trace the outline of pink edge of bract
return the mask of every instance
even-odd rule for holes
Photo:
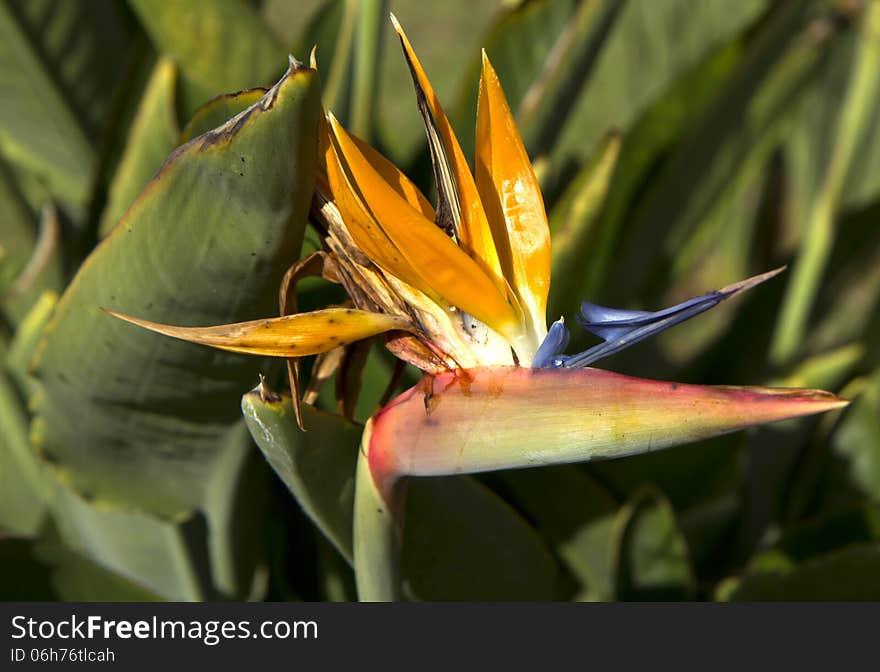
[[[370,469],[379,483],[405,475],[437,475],[467,473],[618,457],[695,441],[757,425],[809,415],[845,406],[848,402],[821,390],[696,385],[640,379],[597,369],[554,370],[496,366],[427,376],[376,413],[368,448]]]

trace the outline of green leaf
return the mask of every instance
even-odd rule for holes
[[[328,0],[313,16],[304,29],[304,34],[298,43],[302,54],[308,53],[313,47],[317,47],[316,56],[323,80],[322,98],[325,108],[334,112],[345,126],[348,122],[348,109],[351,93],[351,55],[354,48],[354,36],[358,11],[358,0]]]
[[[580,598],[590,600],[603,601],[612,599],[614,594],[614,569],[612,565],[612,549],[614,538],[614,521],[617,508],[616,500],[596,481],[573,465],[507,472],[503,475],[504,483],[511,491],[515,502],[534,523],[537,529],[553,546],[567,568],[579,582],[581,589]]]
[[[835,237],[835,221],[844,190],[845,181],[859,143],[871,121],[880,89],[880,2],[873,1],[866,4],[860,23],[859,37],[848,85],[835,125],[836,131],[832,151],[827,161],[804,228],[804,235],[775,330],[771,356],[775,363],[785,363],[791,360],[800,344],[802,333],[806,325],[831,253]]]
[[[122,71],[127,38],[115,6],[102,7],[89,2],[60,2],[56,0],[15,0],[3,4],[0,10],[0,93],[4,103],[0,111],[0,145],[11,160],[46,181],[51,192],[67,205],[83,207],[88,197],[95,159],[93,144],[106,114],[110,97]]]
[[[561,110],[567,110],[582,82],[560,86],[560,81],[578,56],[591,53],[595,44],[589,39],[593,23],[613,4],[605,1],[585,3],[555,0],[538,0],[533,2],[518,3],[499,16],[477,46],[485,49],[501,80],[506,97],[519,122],[528,122],[520,130],[530,152],[536,151],[535,142],[540,136],[539,118],[548,114],[558,115]],[[461,87],[454,113],[458,135],[466,156],[474,154],[475,114],[481,59],[478,48],[469,54],[469,65],[460,78]],[[564,100],[553,95],[565,91]],[[419,49],[417,40],[410,35],[411,42]],[[524,98],[528,98],[525,109],[520,105]]]
[[[500,10],[497,2],[469,2],[464,10],[459,3],[434,1],[429,3],[393,3],[391,7],[407,34],[430,79],[435,92],[453,121],[467,156],[473,157],[472,142],[476,116],[473,101],[462,117],[454,103],[462,78],[468,88],[475,85],[479,69],[465,71],[468,62],[474,69],[479,63],[479,49],[486,44],[484,33],[488,22]],[[430,175],[430,162],[427,156],[424,129],[418,110],[411,77],[401,50],[400,42],[390,24],[386,22],[377,101],[377,126],[382,148],[400,165],[406,165],[414,155],[423,155],[425,162],[426,174]]]
[[[409,481],[403,532],[402,571],[411,592],[421,600],[550,600],[559,598],[560,579],[555,561],[536,533],[501,499],[479,481],[467,476],[416,478]]]
[[[164,161],[167,155],[176,146],[179,133],[176,120],[175,103],[176,66],[169,60],[161,59],[156,64],[144,91],[138,109],[130,127],[124,151],[110,185],[108,201],[101,217],[99,236],[103,237],[109,233]]]
[[[197,511],[171,520],[163,520],[151,515],[84,499],[64,483],[56,480],[53,484],[53,514],[63,543],[73,551],[112,572],[128,578],[165,599],[173,601],[196,601],[219,598],[220,594],[212,588],[208,541],[208,526],[204,516]],[[101,600],[108,599],[107,593],[98,592]]]
[[[670,504],[659,492],[647,490],[638,495],[620,511],[618,522],[620,533],[617,557],[616,593],[618,598],[624,600],[679,600],[693,597],[695,590],[695,581],[690,564],[686,542],[677,525],[674,512]]]
[[[56,539],[41,539],[34,544],[33,554],[38,562],[46,566],[50,574],[50,581],[54,595],[53,599],[67,601],[96,602],[96,601],[145,602],[162,601],[160,596],[122,575],[109,570],[64,546]]]
[[[880,600],[880,584],[876,579],[880,570],[880,542],[857,544],[828,554],[812,557],[798,565],[780,560],[775,563],[776,567],[758,568],[740,577],[723,582],[718,589],[716,598],[723,601],[744,600],[777,601]]]
[[[289,395],[275,395],[262,398],[259,390],[255,390],[242,397],[242,411],[252,436],[268,462],[306,513],[343,556],[351,563],[352,553],[352,514],[355,466],[362,427],[308,405],[302,405],[305,433],[298,428]]]
[[[37,385],[31,374],[30,367],[32,359],[38,343],[42,336],[42,331],[51,318],[59,298],[55,292],[48,290],[42,293],[30,311],[18,326],[13,339],[6,354],[6,367],[10,375],[26,398],[37,391]]]
[[[64,483],[65,475],[53,481],[52,509],[62,543],[95,563],[127,578],[167,600],[190,600],[259,598],[266,570],[264,566],[264,540],[266,513],[266,478],[262,463],[253,460],[255,453],[243,421],[239,421],[218,441],[212,473],[205,473],[203,504],[195,510],[167,519],[145,512],[80,495]],[[98,587],[96,598],[111,599],[112,592],[102,593]]]
[[[407,507],[404,520],[403,571],[413,595],[421,599],[552,599],[558,594],[556,565],[539,538],[516,513],[477,480],[465,478],[412,479],[408,482]],[[320,530],[350,563],[352,555],[352,523],[355,468],[362,427],[304,404],[303,413],[307,432],[301,432],[297,427],[289,395],[266,395],[265,400],[256,389],[242,398],[242,410],[254,438],[275,471]]]
[[[25,198],[20,192],[13,172],[6,162],[0,159],[0,207],[3,213],[3,225],[0,229],[0,297],[5,311],[6,293],[26,265],[32,253],[36,240],[36,216],[30,208]]]
[[[282,69],[286,54],[275,37],[257,14],[243,0],[128,0],[161,53],[175,60],[187,76],[213,94],[246,89],[266,84],[274,80]]]
[[[685,245],[692,245],[702,223],[711,220],[706,250],[719,245],[717,237],[727,229],[717,209],[725,207],[757,167],[763,165],[778,144],[779,136],[799,94],[805,89],[821,60],[822,50],[817,48],[816,40],[828,40],[834,33],[829,31],[817,39],[811,29],[815,14],[808,3],[793,3],[780,7],[751,40],[748,59],[687,132],[644,197],[639,202],[635,215],[628,224],[627,236],[616,249],[617,266],[605,285],[614,290],[605,300],[611,303],[630,300],[633,295],[643,294],[646,286],[664,286],[656,277],[680,252]],[[753,218],[740,216],[735,219],[744,228],[753,223]],[[645,240],[663,241],[661,245],[644,245]]]
[[[587,164],[568,185],[565,192],[550,214],[549,220],[552,240],[552,293],[548,314],[552,320],[561,315],[570,314],[583,298],[583,284],[582,269],[586,259],[591,259],[593,251],[591,247],[595,233],[594,229],[601,207],[605,201],[620,151],[621,140],[618,134],[609,134]]]
[[[290,71],[263,100],[225,126],[177,150],[131,208],[120,225],[88,259],[61,299],[38,358],[37,373],[43,388],[36,410],[34,441],[45,457],[69,474],[79,491],[165,515],[175,515],[200,502],[204,483],[201,473],[210,468],[217,440],[236,421],[241,390],[253,383],[254,360],[160,337],[109,317],[101,307],[172,324],[220,324],[267,316],[275,312],[275,292],[285,268],[297,255],[311,195],[315,156],[315,130],[319,105],[313,71]]]
[[[35,534],[45,519],[47,510],[47,495],[43,481],[41,467],[32,452],[28,439],[28,417],[19,391],[9,376],[0,368],[0,425],[4,429],[0,433],[0,533],[29,536]]]
[[[686,0],[667,0],[663,2],[626,2],[611,28],[589,81],[583,85],[577,95],[577,101],[566,120],[554,153],[554,161],[564,162],[569,159],[581,162],[587,159],[590,150],[610,128],[626,130],[655,99],[678,77],[698,64],[720,45],[742,31],[762,13],[769,4],[764,0],[751,0],[735,3],[724,0],[706,0],[697,4]]]
[[[589,262],[580,274],[580,296],[567,298],[576,302],[586,296],[597,297],[602,289],[606,274],[613,261],[618,242],[632,215],[632,209],[637,203],[646,182],[650,180],[662,158],[676,140],[699,116],[711,99],[728,79],[731,71],[742,56],[741,40],[737,38],[718,49],[702,62],[679,77],[646,109],[625,135],[609,190],[597,221],[591,228],[589,240],[583,243],[583,249],[588,250]],[[566,301],[566,297],[560,294],[557,301]]]
[[[207,576],[180,574],[192,566],[201,571],[207,566],[191,557],[182,562],[174,549],[232,552],[233,541],[222,541],[220,529],[211,529],[211,541],[185,544],[175,521],[188,520],[187,531],[197,535],[236,518],[231,510],[218,510],[217,478],[238,506],[237,490],[246,463],[237,451],[250,450],[239,425],[241,392],[252,385],[258,364],[252,359],[163,338],[116,320],[99,310],[103,307],[175,324],[221,324],[268,316],[276,312],[277,288],[285,269],[298,254],[312,193],[316,156],[316,127],[320,107],[315,72],[292,69],[263,99],[226,125],[176,150],[113,232],[86,261],[60,301],[39,348],[36,371],[40,384],[31,436],[38,451],[77,498],[83,496],[112,518],[106,527],[93,519],[100,514],[80,507],[91,534],[87,555],[101,564],[131,572],[126,563],[137,555],[137,540],[126,520],[136,518],[154,557],[151,563],[137,562],[141,582],[165,596],[194,599],[213,589],[241,596],[240,571],[217,554]]]

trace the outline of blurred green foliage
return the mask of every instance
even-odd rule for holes
[[[162,321],[210,324],[273,315],[281,275],[300,254],[316,248],[306,228],[314,168],[318,96],[345,124],[384,151],[431,195],[431,169],[410,80],[386,16],[389,8],[400,18],[471,156],[479,49],[485,46],[503,83],[542,181],[555,242],[551,316],[573,316],[581,299],[623,307],[655,309],[779,265],[791,264],[785,277],[602,364],[628,374],[698,383],[770,384],[825,387],[855,400],[845,411],[613,462],[412,482],[402,557],[407,594],[414,599],[878,599],[880,544],[880,33],[877,0],[529,0],[522,1],[238,0],[7,0],[0,9],[0,599],[352,599],[350,509],[359,426],[339,417],[331,383],[307,412],[308,434],[295,430],[289,398],[246,394],[262,371],[275,388],[284,380],[279,365],[155,337],[107,317],[99,305]],[[353,421],[362,422],[375,410],[392,375],[393,361],[381,348],[362,351],[361,387]],[[304,62],[315,44],[321,80],[302,73],[282,79],[269,106],[262,96],[285,73],[288,51]],[[337,290],[311,278],[299,286],[303,307],[325,303]],[[396,388],[416,379],[407,369]]]

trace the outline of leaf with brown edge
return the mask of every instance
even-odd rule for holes
[[[204,327],[186,327],[161,324],[121,314],[108,309],[104,309],[108,314],[157,333],[187,341],[238,353],[283,357],[296,357],[317,354],[391,330],[411,330],[413,325],[405,318],[347,308],[329,308],[310,312],[224,325]]]

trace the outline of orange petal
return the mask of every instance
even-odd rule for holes
[[[392,13],[391,20],[402,44],[411,72],[423,93],[445,148],[447,157],[455,179],[461,210],[461,226],[459,233],[461,247],[482,265],[503,294],[507,291],[493,235],[470,169],[449,121],[413,49],[401,26]]]
[[[502,264],[522,307],[530,316],[533,333],[540,342],[546,332],[546,305],[550,282],[551,261],[549,228],[540,188],[496,74],[484,51],[479,91],[476,152],[476,184],[494,231],[505,230],[509,249],[504,249],[497,237]]]
[[[161,324],[128,316],[106,309],[110,315],[158,333],[180,339],[229,351],[266,356],[296,357],[316,354],[391,330],[412,330],[411,322],[403,318],[353,309],[330,308],[312,312],[232,324],[207,327],[182,327]]]
[[[426,219],[433,220],[434,216],[434,208],[421,192],[396,166],[365,142],[353,135],[349,134],[349,138],[353,141],[360,152],[373,168],[385,181],[390,186],[414,208],[420,212]]]
[[[513,309],[485,271],[431,221],[399,194],[367,160],[349,134],[330,116],[330,123],[339,156],[351,178],[350,183],[378,226],[419,276],[419,282],[404,281],[427,293],[434,292],[450,304],[468,313],[511,340],[515,340],[519,333],[519,324]]]
[[[820,390],[688,385],[635,378],[597,369],[555,370],[502,367],[473,369],[429,377],[390,403],[375,416],[368,457],[373,474],[383,481],[401,475],[441,475],[538,466],[626,456],[699,440],[749,427],[841,408],[849,402]]]
[[[359,248],[379,267],[414,287],[420,288],[423,284],[421,277],[410,264],[378,224],[361,199],[349,178],[333,143],[328,135],[325,148],[325,157],[328,180],[334,201],[338,208],[348,231]],[[436,293],[431,293],[431,297],[436,297]]]

